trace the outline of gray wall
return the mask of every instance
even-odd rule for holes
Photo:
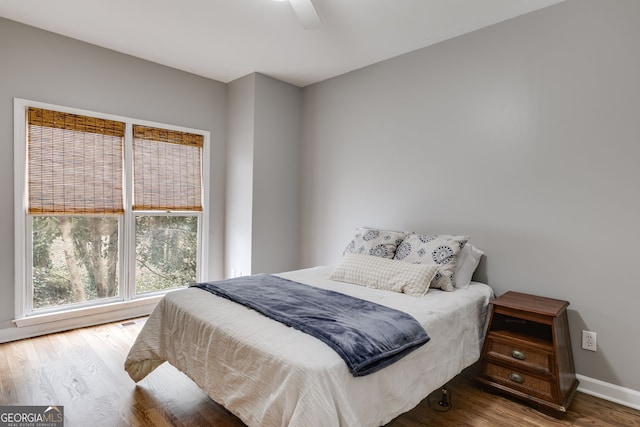
[[[14,254],[13,97],[21,98],[206,130],[211,131],[211,166],[210,201],[211,207],[209,264],[209,275],[212,279],[222,277],[225,136],[226,114],[226,85],[221,83],[131,57],[0,18],[0,56],[2,63],[0,70],[0,198],[6,202],[0,205],[0,329],[11,327],[14,316]]]
[[[486,254],[480,274],[500,294],[511,289],[570,301],[570,322],[576,368],[580,374],[640,391],[640,374],[635,355],[640,353],[638,310],[640,287],[633,269],[639,262],[640,160],[640,2],[636,0],[570,0],[557,5],[305,88],[303,106],[301,265],[307,266],[337,262],[355,226],[369,226],[434,233],[466,233]],[[598,332],[598,353],[580,350],[580,332],[583,328]]]
[[[301,135],[302,99],[302,90],[296,86],[256,73],[256,94],[254,168],[254,218],[252,272],[274,273],[297,269],[299,264],[299,151]]]
[[[227,276],[239,274],[273,273],[296,269],[299,264],[299,156],[302,89],[258,73],[254,73],[236,80],[229,84],[229,95],[226,214],[226,252],[225,263]]]

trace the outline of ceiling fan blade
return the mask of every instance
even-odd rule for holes
[[[311,0],[289,0],[295,12],[302,24],[305,29],[312,29],[320,26],[322,22]]]

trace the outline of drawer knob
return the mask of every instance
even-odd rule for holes
[[[517,350],[512,350],[511,355],[514,358],[520,360],[525,360],[526,356],[524,352]]]
[[[524,382],[524,378],[520,375],[512,372],[512,373],[509,374],[508,377],[511,381],[522,384]]]

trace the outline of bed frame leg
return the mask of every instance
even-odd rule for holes
[[[441,390],[441,398],[439,402],[437,403],[442,407],[449,407],[450,405],[448,395],[449,394],[448,389],[444,385]]]

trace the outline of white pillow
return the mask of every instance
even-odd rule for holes
[[[479,263],[481,258],[484,253],[469,243],[467,242],[458,255],[458,257],[454,271],[455,283],[455,288],[467,288],[471,281],[473,275]]]
[[[408,235],[397,247],[394,259],[413,264],[423,264],[438,265],[438,271],[430,287],[440,289],[446,291],[455,291],[455,276],[454,272],[459,252],[465,245],[470,236],[436,235],[427,235],[414,233]]]
[[[425,295],[433,278],[438,270],[438,266],[431,264],[410,264],[380,257],[355,253],[347,253],[343,257],[331,275],[329,279],[379,289],[397,292],[419,297]]]

